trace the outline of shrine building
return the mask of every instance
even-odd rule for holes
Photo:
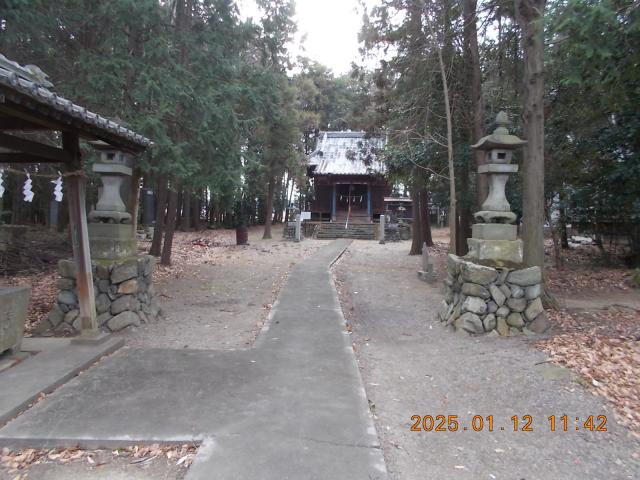
[[[386,169],[383,161],[379,159],[377,153],[386,145],[386,136],[373,136],[364,132],[328,132],[320,132],[316,149],[309,156],[307,171],[312,187],[312,194],[310,204],[311,220],[316,221],[358,224],[369,223],[379,219],[380,215],[385,213],[385,196],[391,195],[391,187],[384,176]]]

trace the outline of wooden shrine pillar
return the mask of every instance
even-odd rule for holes
[[[336,221],[336,214],[337,194],[337,187],[335,183],[333,184],[332,195],[332,202],[331,209],[332,207],[331,214],[331,221],[334,222]]]
[[[73,158],[66,165],[66,171],[73,174],[68,176],[68,199],[70,227],[74,261],[76,266],[76,280],[81,328],[81,335],[79,341],[92,341],[101,337],[97,324],[95,302],[90,253],[86,209],[86,179],[83,175],[78,133],[62,132],[63,149]]]

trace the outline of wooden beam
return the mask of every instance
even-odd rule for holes
[[[26,164],[47,163],[59,163],[61,162],[45,159],[41,157],[29,154],[23,153],[0,153],[0,163]]]
[[[34,123],[30,121],[25,120],[18,118],[13,117],[9,118],[0,118],[0,131],[12,131],[16,130],[23,131],[34,131],[51,130],[50,127],[39,124]]]
[[[12,103],[10,105],[6,102],[4,103],[0,102],[0,112],[12,119],[17,119],[39,125],[46,129],[54,131],[61,131],[69,128],[69,125],[66,125],[60,122],[56,122],[48,117],[33,111],[28,110],[23,107],[18,106]]]
[[[124,139],[117,134],[77,118],[65,122],[57,120],[58,116],[66,115],[63,112],[53,111],[54,118],[47,114],[31,110],[22,105],[7,102],[3,103],[0,100],[0,112],[6,116],[42,126],[44,130],[76,132],[81,138],[89,141],[102,140],[122,150],[138,155],[146,150],[133,142]]]
[[[88,338],[99,336],[96,316],[95,301],[87,223],[85,190],[86,186],[86,178],[81,173],[81,165],[79,137],[76,133],[63,132],[63,149],[74,160],[66,165],[67,172],[77,172],[81,174],[68,176],[68,193],[69,215],[74,259],[77,271],[76,278],[81,326],[81,337]]]
[[[0,147],[4,147],[14,151],[27,153],[43,159],[40,161],[60,162],[67,163],[73,161],[73,158],[68,151],[29,140],[11,135],[0,133]]]

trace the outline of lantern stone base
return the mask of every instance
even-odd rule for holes
[[[518,269],[482,266],[450,254],[447,265],[448,275],[445,281],[444,297],[437,316],[440,320],[455,330],[474,335],[488,334],[505,336],[521,334],[543,333],[549,326],[540,298],[541,290],[541,270],[537,267]]]
[[[130,222],[131,220],[131,216],[128,212],[112,211],[104,211],[92,210],[88,215],[89,221],[96,222],[114,223],[118,224]]]
[[[23,337],[24,325],[27,315],[30,293],[30,287],[0,287],[0,354],[9,349],[14,355],[19,353]]]
[[[137,245],[136,240],[133,234],[133,228],[131,224],[88,223],[88,229],[90,245],[91,257],[96,259],[115,260],[129,258],[135,256],[137,252]]]
[[[154,256],[145,255],[118,261],[92,261],[96,310],[98,323],[101,331],[110,332],[121,330],[129,326],[136,326],[156,319],[162,313],[152,284],[152,277],[156,260]],[[75,279],[76,264],[70,260],[61,260],[58,265],[59,278],[57,282],[59,290],[56,302],[49,314],[40,327],[40,332],[51,331],[57,335],[74,335],[80,333],[80,324],[79,309]]]
[[[521,264],[523,260],[523,244],[522,240],[489,240],[483,239],[471,238],[467,240],[469,251],[466,257],[470,259],[481,261],[490,261],[499,266],[508,265]]]
[[[493,240],[517,240],[517,226],[509,224],[487,223],[477,223],[472,226],[472,238],[476,239]]]

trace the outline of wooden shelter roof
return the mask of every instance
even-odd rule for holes
[[[49,89],[53,85],[46,80],[46,75],[34,65],[24,67],[0,54],[0,131],[33,131],[38,130],[73,131],[86,140],[101,140],[119,149],[133,153],[140,153],[152,144],[149,139],[102,116],[92,112],[58,95]],[[14,156],[2,158],[0,162],[28,162],[65,161],[64,157],[49,150],[51,147],[43,146],[38,159]],[[3,140],[0,144],[9,150],[22,151],[26,140],[1,133]]]

